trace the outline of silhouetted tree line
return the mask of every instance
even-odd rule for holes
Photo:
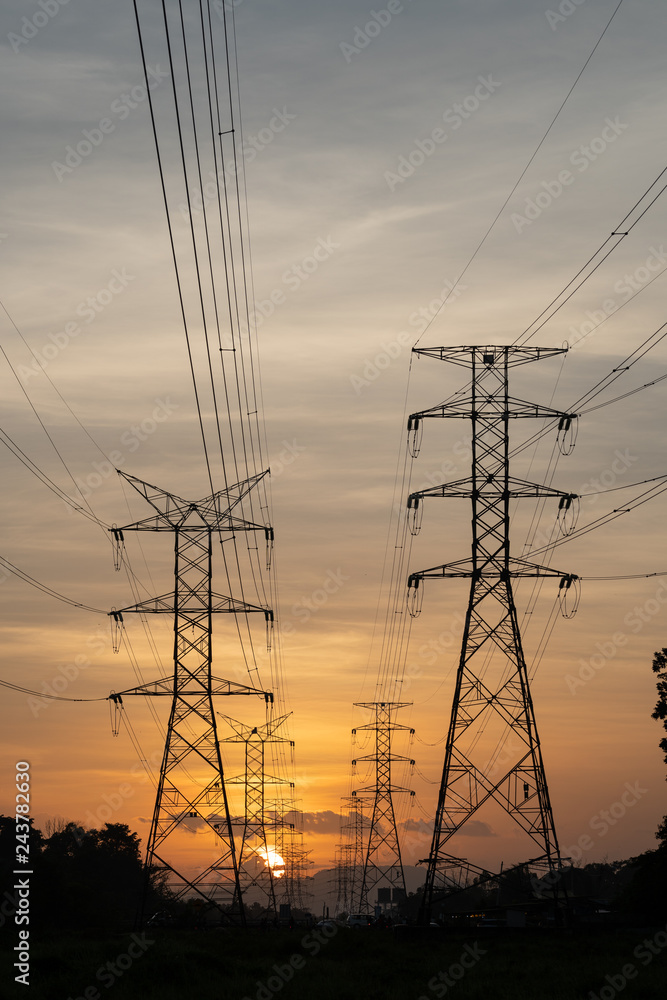
[[[122,823],[105,823],[103,828],[87,830],[73,822],[58,821],[45,836],[31,824],[30,843],[30,924],[37,927],[100,931],[132,929],[140,903],[146,876],[141,860],[139,836]],[[0,816],[0,867],[4,889],[12,897],[16,850],[15,823],[12,817]],[[156,909],[164,905],[166,896],[154,876],[149,880],[148,905]]]

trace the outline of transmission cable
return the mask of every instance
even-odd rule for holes
[[[459,283],[467,271],[499,219],[549,134],[606,33],[624,0],[619,0],[617,5],[594,46],[548,127],[498,212],[479,242],[453,285],[420,335],[415,345],[420,341],[442,309],[452,291]]]
[[[37,580],[17,567],[4,556],[0,556],[0,565],[25,582],[51,597],[56,599],[73,607],[99,614],[107,614],[104,611],[73,600],[63,595]]]

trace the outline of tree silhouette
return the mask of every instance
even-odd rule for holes
[[[49,823],[46,838],[31,825],[29,836],[30,869],[35,873],[31,883],[31,924],[47,930],[74,929],[93,932],[129,929],[133,927],[145,884],[146,873],[141,861],[139,836],[123,823],[105,823],[103,828],[87,830],[79,824],[61,819]],[[14,818],[0,815],[0,876],[3,890],[8,893],[5,920],[9,914],[16,852],[16,830]],[[147,905],[159,909],[170,903],[170,897],[158,875],[149,872],[149,894]]]
[[[125,823],[105,824],[102,830],[87,830],[70,821],[46,840],[42,854],[43,876],[51,891],[52,907],[59,923],[71,926],[105,929],[132,927],[143,884],[143,871],[140,857],[139,838]]]
[[[663,727],[667,732],[667,647],[655,652],[652,667],[653,671],[658,675],[656,684],[658,695],[658,699],[651,718],[663,721]],[[656,833],[656,837],[662,845],[667,846],[667,814],[663,819]],[[665,763],[667,763],[667,735],[659,741],[659,745],[664,754]]]

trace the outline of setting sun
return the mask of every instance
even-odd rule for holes
[[[264,860],[274,876],[279,879],[284,873],[285,863],[281,856],[272,848],[265,849],[261,848],[257,850],[257,854]]]

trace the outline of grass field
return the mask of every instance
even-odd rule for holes
[[[30,986],[15,984],[10,953],[15,942],[3,941],[0,995],[8,1000],[19,996],[31,1000],[84,1000],[143,998],[147,1000],[271,1000],[274,996],[294,1000],[432,1000],[442,997],[469,1000],[607,1000],[621,994],[624,1000],[662,1000],[667,994],[667,935],[662,927],[640,930],[569,933],[484,930],[408,937],[391,931],[339,929],[326,939],[321,931],[262,931],[257,930],[165,931],[118,935],[100,939],[72,935],[34,941],[31,950]]]

